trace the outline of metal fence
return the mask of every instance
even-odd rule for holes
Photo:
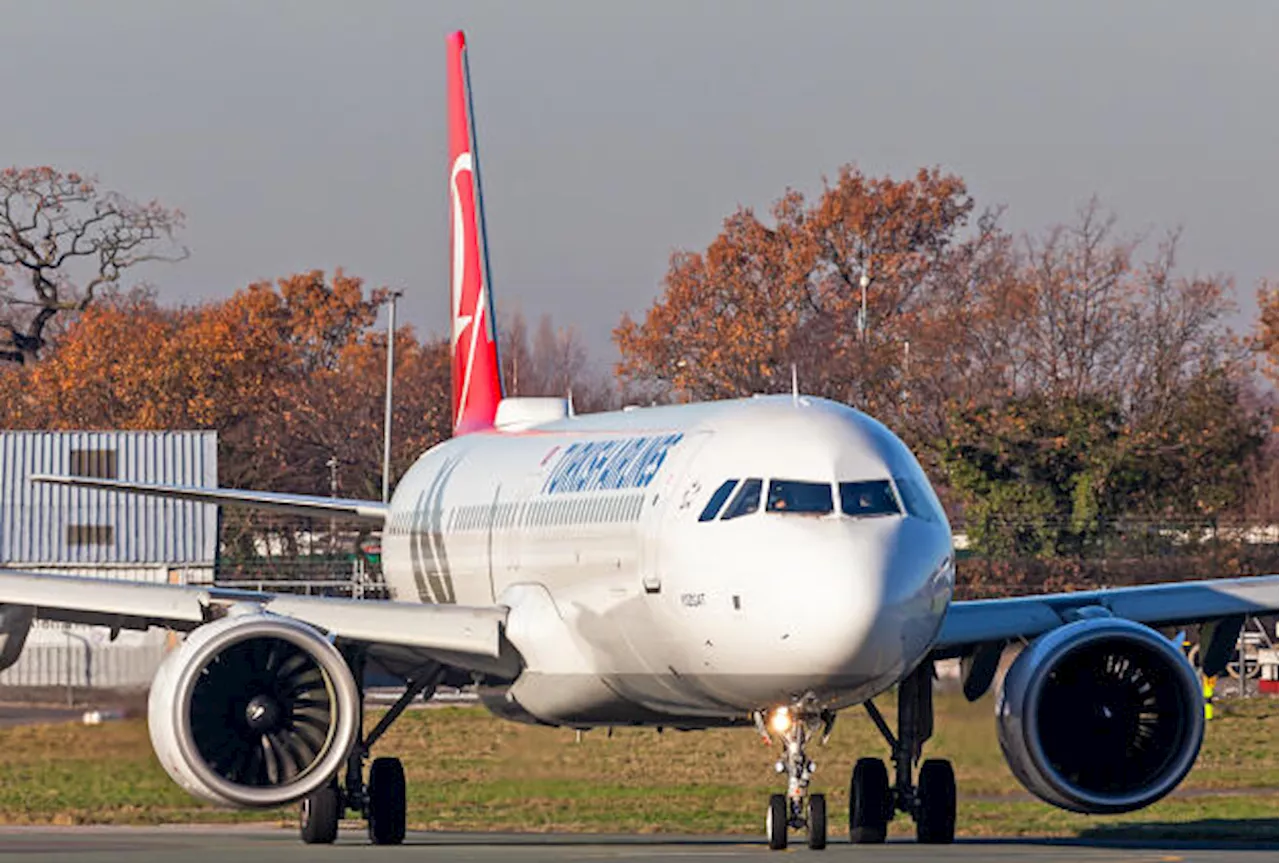
[[[361,599],[388,599],[389,595],[378,569],[370,566],[362,557],[348,561],[334,562],[322,567],[312,564],[300,566],[286,577],[278,570],[258,576],[240,574],[233,578],[222,577],[215,582],[216,586],[272,593],[300,594],[310,596],[328,596]]]
[[[148,687],[172,642],[169,634],[161,629],[141,633],[121,633],[116,642],[109,642],[103,630],[84,626],[40,623],[32,628],[20,660],[8,669],[0,673],[0,687],[55,688],[71,691],[85,689],[144,689]]]

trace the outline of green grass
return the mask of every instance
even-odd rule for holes
[[[406,713],[374,752],[403,757],[410,784],[409,820],[417,828],[474,830],[758,833],[765,796],[782,788],[771,767],[778,753],[748,730],[656,734],[653,730],[591,731],[576,743],[573,731],[532,727],[499,721],[478,708],[444,708]],[[1216,835],[1276,837],[1277,709],[1274,700],[1258,699],[1220,704],[1217,718],[1210,723],[1201,757],[1182,787],[1203,792],[1195,796],[1173,797],[1143,811],[1120,816],[1090,817],[1063,812],[1027,797],[1006,766],[996,741],[990,698],[973,705],[951,696],[938,698],[937,732],[925,754],[953,759],[960,788],[959,833],[972,836],[1144,836],[1153,831],[1192,838]],[[233,812],[199,804],[171,782],[154,759],[143,721],[131,720],[94,727],[69,724],[0,729],[0,823],[145,823],[248,820],[293,821],[293,811]],[[833,833],[843,832],[849,767],[859,755],[885,754],[885,746],[862,711],[849,711],[839,722],[829,745],[812,750],[819,766],[814,789],[828,794]],[[892,832],[910,833],[910,823],[898,818]]]

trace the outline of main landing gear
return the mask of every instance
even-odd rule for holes
[[[403,767],[399,759],[383,757],[374,759],[370,766],[367,783],[363,779],[363,768],[371,748],[418,695],[434,688],[440,679],[437,671],[432,670],[411,681],[404,693],[366,736],[363,732],[363,686],[360,684],[361,712],[361,736],[348,758],[345,776],[341,786],[336,775],[330,784],[314,792],[302,801],[300,815],[300,835],[305,844],[331,844],[336,840],[339,822],[348,810],[360,813],[366,821],[370,840],[374,845],[397,845],[404,841],[406,830],[406,785]],[[363,679],[363,657],[349,657],[357,682]]]
[[[898,732],[895,736],[873,702],[866,701],[864,707],[890,746],[895,776],[891,787],[884,762],[875,758],[858,759],[851,777],[849,810],[850,840],[854,843],[881,843],[885,841],[888,823],[897,811],[908,813],[915,820],[917,841],[930,844],[949,844],[955,839],[956,793],[954,774],[950,762],[942,759],[927,759],[920,766],[916,782],[912,781],[913,769],[920,761],[924,743],[931,737],[933,726],[932,691],[932,663],[926,662],[900,683],[898,690]]]
[[[809,848],[820,851],[827,845],[827,813],[825,795],[809,793],[808,786],[816,767],[805,752],[805,744],[816,735],[820,734],[824,743],[830,733],[835,717],[833,712],[819,709],[811,702],[803,701],[789,707],[777,708],[766,717],[760,713],[756,715],[757,728],[768,739],[770,730],[782,740],[783,754],[775,766],[776,772],[788,774],[787,794],[771,795],[766,816],[766,834],[771,850],[781,850],[787,848],[789,829],[805,829]]]

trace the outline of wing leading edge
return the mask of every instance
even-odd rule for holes
[[[35,475],[30,478],[33,482],[139,494],[205,503],[271,510],[301,515],[329,517],[342,516],[380,524],[384,524],[389,507],[383,502],[249,490],[165,485],[73,476]]]
[[[1010,598],[953,602],[947,612],[934,648],[935,659],[959,655],[976,645],[1034,637],[1069,622],[1092,608],[1104,609],[1112,615],[1153,626],[1178,626],[1235,616],[1276,613],[1280,604],[1280,576],[1269,575],[1245,578],[1217,579]]]
[[[187,632],[209,621],[239,611],[275,614],[306,622],[339,639],[368,644],[415,648],[446,656],[462,665],[486,665],[501,655],[501,628],[507,617],[506,607],[473,607],[274,594],[213,587],[142,583],[84,577],[54,575],[0,569],[0,604],[33,608],[35,618],[103,626],[113,629],[145,629],[153,625]]]

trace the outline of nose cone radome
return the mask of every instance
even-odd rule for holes
[[[949,538],[944,550],[922,521],[887,517],[859,521],[817,520],[782,525],[788,540],[770,545],[771,552],[754,561],[749,622],[742,630],[741,671],[761,675],[763,687],[774,698],[798,697],[809,691],[821,694],[882,687],[915,663],[932,638],[947,601],[937,595],[951,588],[930,575],[949,552]]]
[[[830,526],[815,519],[770,526],[774,539],[762,554],[758,545],[753,560],[743,561],[746,625],[741,628],[743,665],[771,674],[823,677],[844,672],[874,624],[886,587],[884,562],[874,550],[840,540],[833,543]]]

